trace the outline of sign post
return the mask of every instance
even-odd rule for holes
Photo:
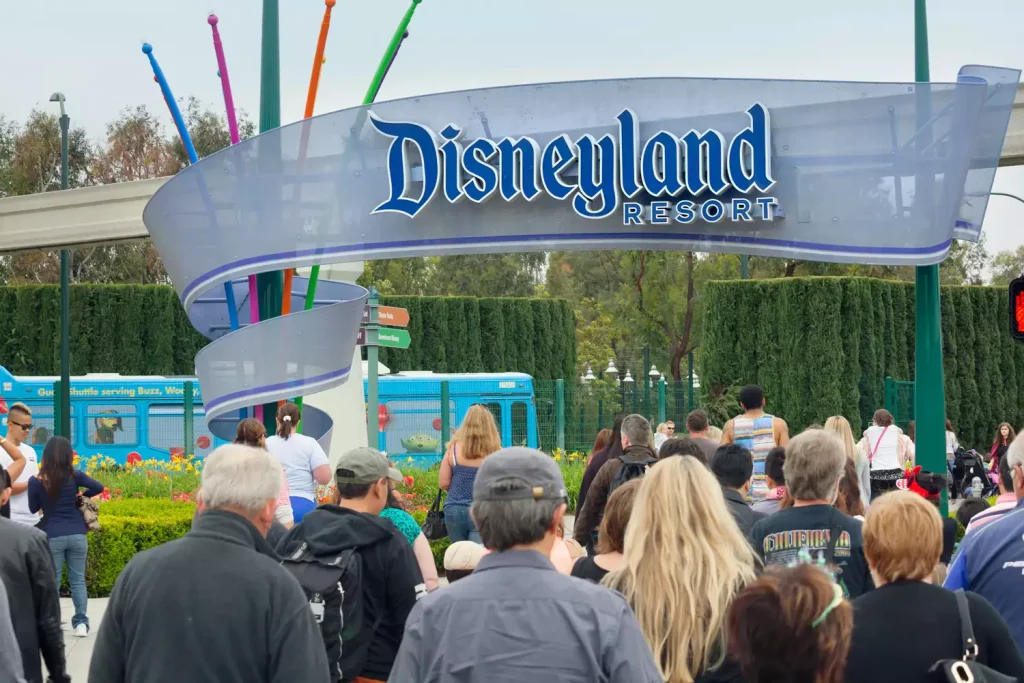
[[[379,353],[377,344],[378,326],[378,312],[379,294],[375,288],[371,288],[364,312],[368,323],[360,330],[367,348],[368,371],[367,380],[367,426],[368,444],[372,447],[379,444],[379,427],[377,418],[379,401],[378,384],[378,367]]]

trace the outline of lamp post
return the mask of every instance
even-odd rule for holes
[[[70,318],[69,273],[70,251],[62,248],[60,256],[60,305],[61,315],[60,362],[61,384],[60,407],[60,423],[57,427],[59,435],[71,440],[70,421]],[[63,93],[58,92],[51,95],[50,101],[59,103],[61,115],[59,120],[61,133],[61,189],[66,190],[69,186],[69,150],[68,146],[69,118],[65,110],[65,97]]]

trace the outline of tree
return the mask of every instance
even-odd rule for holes
[[[13,147],[8,173],[6,193],[10,195],[22,195],[61,189],[61,136],[58,115],[33,109],[23,129],[14,128]],[[69,187],[73,188],[91,184],[92,151],[83,128],[72,128],[69,132]]]
[[[365,263],[363,273],[358,282],[365,287],[374,286],[382,293],[438,296],[527,297],[535,294],[543,276],[546,257],[545,253],[526,253],[522,254],[490,254],[398,259],[387,259]]]
[[[173,175],[183,168],[183,164],[177,159],[171,144],[166,139],[160,122],[143,104],[134,108],[125,108],[115,121],[107,124],[107,144],[95,160],[93,174],[99,183],[127,182]]]
[[[229,146],[231,141],[225,115],[211,106],[205,108],[197,98],[190,97],[184,107],[183,117],[197,155],[201,159]],[[237,114],[240,140],[244,140],[255,135],[255,126],[242,109]],[[172,144],[173,152],[181,167],[188,165],[189,161],[183,145],[179,137],[175,135]]]
[[[992,284],[1004,286],[1008,285],[1010,281],[1024,274],[1024,244],[1013,251],[1001,251],[996,254],[992,264]]]

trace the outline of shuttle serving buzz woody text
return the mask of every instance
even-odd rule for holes
[[[533,200],[542,195],[561,201],[570,200],[573,210],[583,218],[605,219],[621,209],[623,225],[690,223],[697,219],[713,224],[725,218],[735,221],[772,220],[777,199],[766,194],[775,184],[771,167],[770,117],[766,106],[756,102],[746,112],[749,123],[729,140],[718,130],[690,130],[681,136],[662,129],[640,144],[639,122],[633,111],[625,108],[616,118],[619,135],[606,134],[598,139],[587,133],[573,141],[564,132],[542,147],[531,137],[461,141],[462,129],[451,123],[438,133],[421,124],[383,120],[371,114],[372,125],[391,141],[386,158],[391,194],[372,213],[394,212],[414,217],[440,193],[452,204],[466,198],[478,204],[498,195],[505,201]],[[417,161],[422,162],[422,186],[416,194],[413,168]],[[706,193],[713,196],[698,201]]]

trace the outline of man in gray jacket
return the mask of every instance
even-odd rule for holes
[[[0,659],[7,660],[10,654],[20,662],[25,683],[44,683],[40,654],[45,662],[50,680],[60,683],[71,680],[66,676],[66,667],[58,589],[47,537],[45,533],[33,527],[0,517],[0,580],[9,604],[0,607],[0,612],[7,616],[14,628],[17,646],[11,649],[0,634]],[[5,470],[0,467],[0,505],[7,502],[11,491],[9,479]]]
[[[485,546],[493,552],[483,557],[472,574],[421,599],[408,618],[405,633],[389,679],[390,683],[462,683],[472,681],[537,681],[541,680],[606,681],[610,683],[663,683],[650,650],[628,604],[621,595],[596,584],[560,574],[548,560],[566,508],[566,490],[561,471],[548,455],[526,448],[507,448],[488,456],[478,470],[473,487],[472,515]]]
[[[220,447],[207,459],[202,475],[201,498],[204,510],[186,536],[135,555],[116,581],[94,647],[88,680],[95,683],[330,683],[323,643],[307,598],[295,578],[284,568],[264,538],[274,519],[282,479],[280,464],[267,451],[234,444]]]

